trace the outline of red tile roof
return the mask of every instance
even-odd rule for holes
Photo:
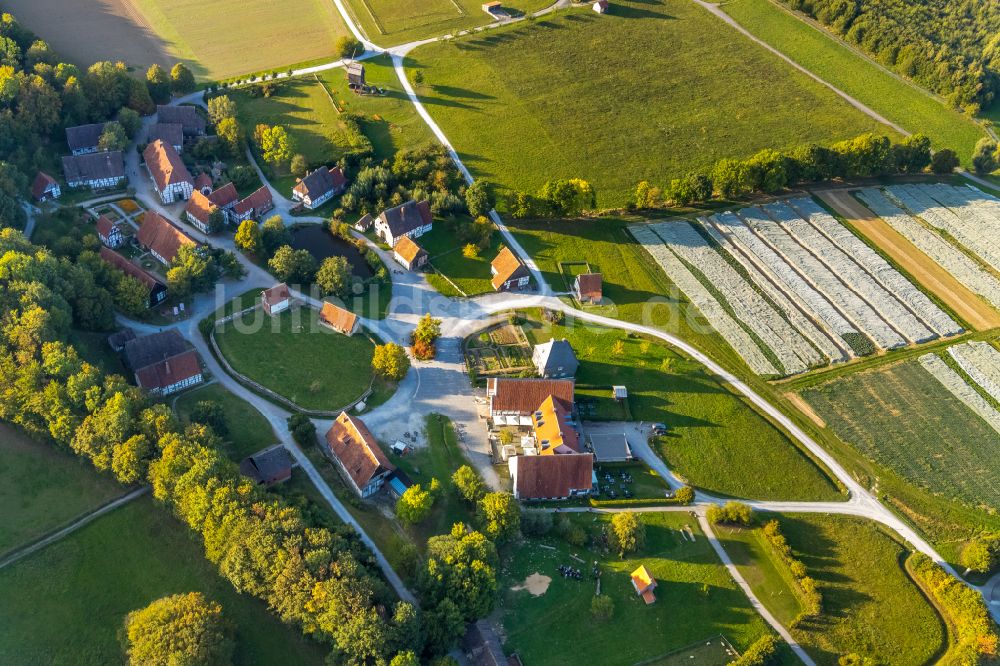
[[[201,190],[205,188],[211,189],[213,186],[213,180],[211,175],[205,172],[201,172],[195,179],[194,185],[196,189]]]
[[[255,211],[258,215],[268,210],[273,207],[273,202],[271,193],[266,184],[254,192],[244,199],[237,202],[234,207],[234,212],[238,215],[243,215],[251,210]]]
[[[148,144],[143,153],[144,161],[158,189],[162,191],[172,184],[183,182],[191,182],[193,188],[193,180],[187,168],[172,145],[166,143],[161,140],[156,140]]]
[[[419,254],[425,252],[418,244],[408,237],[402,237],[397,243],[392,250],[401,257],[405,262],[412,264]]]
[[[185,212],[192,216],[203,224],[207,225],[211,214],[217,207],[211,202],[210,198],[202,194],[200,190],[195,189],[192,194],[185,208]]]
[[[352,331],[357,321],[357,315],[345,309],[328,302],[324,302],[319,316],[320,320],[340,332],[348,333]]]
[[[487,395],[491,397],[491,412],[504,412],[528,415],[536,411],[549,396],[553,397],[569,404],[573,404],[575,383],[573,379],[525,379],[491,378],[487,380]]]
[[[596,301],[602,300],[602,275],[599,273],[578,274],[577,279],[580,298]]]
[[[514,490],[517,497],[524,500],[568,497],[572,491],[589,491],[592,487],[593,454],[588,453],[576,453],[572,454],[544,456],[540,455],[528,456],[517,456],[517,471]]]
[[[342,412],[325,435],[330,451],[340,462],[358,488],[363,489],[377,473],[384,470],[391,471],[396,468],[385,456],[374,437],[360,419],[352,417],[346,412]]]
[[[263,291],[263,301],[272,306],[290,298],[290,292],[288,286],[284,283],[280,283],[277,285]]]
[[[112,220],[105,215],[102,214],[96,221],[96,230],[99,236],[104,238],[108,238],[116,225]]]
[[[198,354],[193,349],[182,353],[139,369],[136,372],[137,383],[142,388],[147,390],[154,389],[163,389],[202,373]]]
[[[239,197],[235,185],[231,182],[229,182],[209,194],[207,199],[217,206],[224,208],[238,201]]]
[[[39,171],[32,185],[32,194],[35,199],[39,199],[44,195],[47,188],[53,185],[57,185],[57,181],[52,177],[44,172]]]
[[[119,270],[136,279],[150,289],[162,284],[159,280],[121,255],[106,247],[102,246],[99,251],[99,254],[102,259]]]
[[[153,211],[148,211],[143,214],[141,226],[137,235],[137,240],[141,246],[148,248],[167,261],[172,262],[176,257],[178,250],[185,245],[194,246],[198,244],[160,214]]]
[[[492,262],[491,265],[494,271],[492,279],[492,285],[495,290],[499,290],[505,282],[515,277],[519,277],[518,273],[523,271],[526,275],[526,269],[518,257],[508,247],[504,247]]]

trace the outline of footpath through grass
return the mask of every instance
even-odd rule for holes
[[[600,207],[622,206],[631,199],[636,183],[644,179],[660,183],[693,170],[706,170],[722,157],[745,158],[763,148],[787,149],[808,142],[832,142],[869,131],[889,131],[830,91],[742,35],[689,0],[615,1],[605,16],[586,9],[563,11],[534,21],[420,47],[411,53],[406,62],[411,80],[419,70],[426,82],[415,90],[473,173],[510,189],[534,191],[551,178],[581,177],[593,183]]]
[[[790,13],[769,0],[734,0],[724,4],[723,10],[752,33],[821,78],[854,97],[888,119],[913,133],[922,132],[931,138],[934,149],[949,148],[955,150],[964,164],[969,165],[974,145],[985,133],[974,121],[945,105],[929,93],[885,70],[821,29]]]
[[[217,403],[221,406],[227,433],[222,435],[224,452],[232,460],[238,462],[248,455],[278,442],[270,424],[262,414],[250,404],[230,392],[218,384],[211,384],[182,394],[175,403],[175,411],[185,424],[190,423],[190,417],[199,402],[208,401]]]
[[[501,563],[501,606],[507,653],[517,651],[525,663],[568,665],[584,663],[616,665],[636,664],[722,633],[742,652],[768,629],[722,566],[693,516],[686,513],[642,513],[641,518],[646,528],[646,546],[639,552],[620,560],[615,553],[609,553],[589,545],[611,516],[607,515],[574,514],[565,518],[587,531],[588,546],[574,546],[554,534],[525,540]],[[601,595],[611,597],[615,608],[611,619],[603,622],[591,618],[590,606],[596,590],[590,567],[596,559],[601,567]],[[647,567],[658,582],[655,604],[646,606],[634,591],[628,575],[641,564]],[[537,596],[520,587],[534,573],[551,579],[545,591]],[[584,573],[581,582],[560,576],[558,565],[571,565]],[[693,542],[679,530],[690,528]]]
[[[693,362],[686,360],[662,342],[630,336],[621,331],[584,324],[569,326],[528,322],[523,328],[532,344],[564,338],[570,341],[581,363],[577,375],[577,400],[593,404],[592,414],[584,418],[662,422],[668,426],[669,435],[658,439],[657,451],[670,468],[693,484],[714,493],[758,499],[842,500],[842,496],[832,481],[776,427]],[[629,414],[611,398],[611,385],[625,385],[629,393]]]
[[[10,550],[26,545],[124,493],[128,490],[110,478],[99,475],[92,467],[72,454],[57,448],[53,443],[32,439],[27,434],[11,425],[0,423],[0,507],[0,555]]]
[[[366,391],[373,378],[371,363],[375,346],[363,330],[350,337],[335,333],[318,324],[318,312],[305,307],[288,310],[272,319],[259,310],[251,312],[216,330],[215,338],[222,353],[236,370],[306,409],[335,410],[352,402]],[[378,383],[378,390],[371,397],[369,404],[381,404],[392,392],[393,388]]]
[[[224,614],[236,625],[236,664],[323,664],[326,651],[321,645],[304,637],[297,628],[283,624],[259,601],[236,593],[230,583],[218,575],[185,526],[147,496],[116,510],[61,541],[0,572],[0,664],[50,663],[99,664],[124,663],[118,636],[126,614],[166,595],[199,591],[222,605]]]

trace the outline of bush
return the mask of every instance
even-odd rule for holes
[[[733,661],[729,662],[728,666],[765,666],[772,663],[776,654],[778,643],[774,635],[770,634],[766,634],[759,639],[753,644],[739,657]]]
[[[463,499],[468,502],[473,504],[479,501],[486,493],[486,486],[477,473],[468,465],[461,465],[452,476],[452,482],[455,488]]]
[[[745,504],[735,501],[730,501],[722,506],[716,505],[710,506],[705,515],[709,521],[714,524],[718,524],[722,523],[747,526],[751,524],[753,516],[751,508]]]
[[[364,48],[360,41],[349,35],[343,35],[336,39],[334,45],[334,53],[340,58],[344,58],[355,57],[364,52]]]
[[[521,527],[522,533],[528,536],[543,536],[547,534],[551,531],[554,522],[552,513],[547,511],[524,511],[521,517]]]
[[[300,413],[295,413],[287,419],[287,426],[295,441],[300,445],[305,447],[313,445],[317,443],[316,432],[316,428],[310,418],[304,414]]]
[[[956,644],[949,650],[950,664],[975,664],[989,662],[997,655],[998,641],[997,628],[980,593],[964,584],[925,555],[918,553],[911,556],[907,562],[908,567],[924,589],[932,595],[948,617],[949,624],[954,627]]]
[[[223,438],[227,437],[229,433],[225,418],[224,411],[221,404],[216,401],[199,401],[195,406],[190,417],[192,422],[203,424],[211,427],[216,434]]]
[[[609,595],[602,595],[593,597],[590,607],[591,617],[598,622],[605,622],[611,619],[614,614],[614,601]]]
[[[695,491],[689,486],[684,486],[677,490],[674,497],[677,502],[681,504],[691,504],[695,498]]]
[[[940,175],[950,174],[960,165],[960,161],[955,151],[948,149],[943,149],[936,152],[931,159],[931,169],[933,173]]]
[[[787,565],[801,593],[804,607],[799,616],[795,618],[791,624],[792,628],[799,625],[803,620],[820,616],[822,609],[822,596],[818,589],[814,580],[807,575],[807,569],[801,561],[795,558],[792,550],[780,530],[780,523],[776,520],[770,520],[761,529],[761,533],[779,559]]]
[[[615,513],[610,522],[610,529],[609,540],[618,551],[620,558],[626,554],[641,550],[645,543],[645,527],[639,518],[639,514],[631,512]]]
[[[130,613],[125,620],[125,631],[127,643],[127,655],[131,664],[147,666],[172,666],[176,664],[231,664],[234,647],[232,625],[222,617],[222,607],[216,602],[207,600],[199,591],[186,594],[179,594],[159,599],[140,610]]]

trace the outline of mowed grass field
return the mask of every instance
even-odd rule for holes
[[[888,119],[913,133],[921,132],[929,136],[935,149],[950,148],[956,151],[963,164],[969,165],[974,145],[985,133],[976,123],[959,112],[949,108],[929,93],[889,72],[826,32],[786,11],[770,0],[734,0],[725,4],[723,10],[753,34],[834,86],[854,97]]]
[[[85,664],[124,664],[119,635],[126,614],[166,595],[199,591],[222,605],[224,614],[236,625],[236,664],[323,664],[326,648],[302,636],[298,628],[283,624],[259,601],[237,593],[229,582],[220,577],[186,527],[172,517],[167,509],[146,496],[118,509],[64,539],[0,572],[0,664],[60,663]]]
[[[175,411],[185,424],[190,423],[190,417],[199,402],[206,401],[218,403],[223,411],[224,420],[228,433],[223,436],[223,449],[227,456],[236,462],[253,453],[277,443],[277,439],[270,424],[260,412],[251,405],[227,390],[219,384],[211,384],[194,390],[183,393],[174,404]]]
[[[722,566],[693,516],[683,513],[644,513],[639,515],[646,528],[646,547],[620,560],[615,553],[602,553],[589,547],[572,546],[553,534],[545,537],[525,539],[501,565],[502,621],[506,637],[505,652],[518,652],[525,664],[570,665],[583,663],[624,665],[642,662],[723,633],[739,651],[744,650],[768,629]],[[601,623],[590,617],[590,605],[596,589],[590,570],[593,561],[598,561],[601,569],[601,593],[614,601],[614,613],[611,619]],[[657,580],[656,603],[647,606],[636,595],[628,575],[643,563]],[[538,573],[552,579],[545,593],[535,597],[525,589],[514,590],[530,575]],[[597,534],[611,516],[574,515],[569,519],[587,531],[588,536]],[[560,564],[578,567],[584,575],[581,581],[561,577],[557,568]],[[691,528],[694,542],[680,535],[683,528]],[[578,556],[584,563],[571,559],[571,554]]]
[[[350,337],[332,331],[318,324],[318,313],[310,307],[286,311],[275,318],[269,318],[259,310],[247,314],[215,331],[215,338],[222,353],[237,371],[304,408],[319,410],[336,410],[354,401],[369,387],[373,376],[371,365],[374,346],[363,330]],[[378,404],[380,393],[375,393],[370,403]]]
[[[185,62],[200,80],[217,80],[319,59],[334,60],[334,40],[348,31],[334,4],[323,0],[214,0],[207,2],[192,0],[75,0],[69,3],[59,0],[12,0],[4,3],[4,10],[12,12],[28,27],[36,32],[64,57],[85,67],[99,60],[123,60],[142,71],[155,62],[167,67],[179,60]]]
[[[480,252],[476,258],[466,258],[463,254],[463,244],[459,242],[451,225],[456,223],[444,220],[435,222],[435,229],[416,240],[429,254],[431,264],[437,273],[427,273],[428,281],[441,293],[448,296],[462,296],[452,284],[456,285],[467,296],[494,292],[491,281],[491,263],[499,252],[503,243],[500,233],[494,233],[490,247]],[[461,224],[468,224],[467,220],[463,220]]]
[[[8,424],[0,423],[0,504],[4,507],[0,514],[0,554],[25,545],[114,499],[128,491],[111,478],[99,475],[90,465],[68,452],[59,449],[51,442],[34,440],[22,431]]]
[[[801,391],[800,395],[840,439],[854,447],[864,456],[896,472],[910,483],[947,499],[958,500],[970,506],[993,509],[1000,508],[1000,468],[997,461],[997,433],[947,391],[914,359],[905,362],[849,375]]]
[[[411,0],[405,3],[394,0],[346,0],[345,4],[357,24],[369,39],[381,46],[390,46],[425,38],[439,36],[491,23],[497,20],[482,10],[482,3],[476,0]],[[552,4],[549,0],[508,0],[503,3],[505,9],[517,14],[536,11]]]
[[[611,385],[627,386],[632,420],[667,424],[670,434],[658,440],[657,450],[671,469],[695,485],[714,493],[758,499],[834,500],[843,498],[833,483],[782,432],[694,363],[685,359],[660,342],[629,337],[621,331],[581,324],[571,327],[555,325],[544,326],[530,322],[522,327],[533,345],[553,338],[569,340],[582,364],[576,374],[578,403],[582,398],[596,403],[598,416],[620,421],[625,417],[611,397]],[[615,354],[615,346],[621,342],[622,354]]]
[[[244,90],[232,89],[225,93],[237,104],[237,119],[248,137],[252,137],[257,124],[278,125],[284,127],[288,134],[292,154],[302,154],[310,165],[331,164],[350,148],[347,136],[338,113],[322,85],[310,76],[277,83],[271,97],[253,97]],[[273,179],[273,185],[287,197],[291,196],[291,189],[295,184],[295,178],[284,172]]]
[[[404,92],[393,67],[390,57],[383,55],[364,61],[366,81],[385,90],[385,95],[376,96],[358,95],[348,89],[345,71],[341,69],[330,70],[317,75],[336,100],[342,111],[364,116],[362,130],[372,143],[378,159],[390,159],[399,150],[416,147],[436,141],[430,130]]]
[[[765,147],[783,149],[811,142],[830,142],[870,131],[889,131],[822,86],[746,38],[701,7],[685,0],[653,0],[646,2],[615,2],[604,17],[586,9],[566,11],[528,23],[417,48],[406,62],[410,79],[420,70],[426,83],[415,88],[427,109],[448,136],[473,174],[497,182],[504,188],[534,191],[552,178],[581,177],[593,183],[600,207],[622,206],[631,200],[636,183],[644,179],[659,183],[694,170],[708,170],[720,157],[746,157]]]
[[[798,558],[817,582],[823,597],[823,615],[792,630],[793,635],[821,666],[835,666],[842,655],[855,653],[871,657],[878,663],[911,664],[933,663],[935,656],[945,643],[946,635],[943,623],[932,606],[905,572],[903,562],[908,551],[873,522],[842,516],[795,515],[781,517],[782,532]]]

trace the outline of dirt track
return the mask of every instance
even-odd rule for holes
[[[828,190],[815,193],[842,216],[858,231],[875,243],[896,262],[945,303],[974,328],[979,331],[1000,327],[1000,314],[891,227],[856,200],[845,190]]]

